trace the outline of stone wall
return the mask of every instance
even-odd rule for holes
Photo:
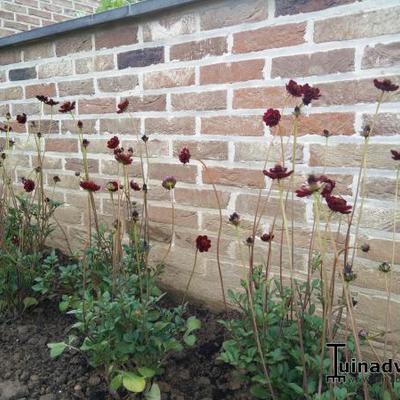
[[[0,37],[7,36],[32,29],[49,25],[95,12],[99,2],[95,0],[5,0],[0,0]]]
[[[0,108],[3,115],[9,110],[13,116],[24,111],[34,120],[42,119],[42,127],[49,119],[49,109],[36,101],[35,96],[41,94],[64,100],[76,99],[76,112],[90,141],[89,154],[91,172],[96,182],[105,183],[116,172],[115,161],[105,145],[111,134],[120,134],[126,147],[132,144],[136,156],[131,175],[140,175],[137,136],[149,135],[150,167],[151,227],[153,236],[164,248],[169,237],[171,215],[169,195],[159,184],[165,175],[176,175],[176,229],[173,249],[164,278],[166,286],[182,289],[187,281],[193,258],[194,239],[199,232],[209,235],[213,242],[212,252],[200,258],[190,292],[197,298],[210,304],[221,301],[215,255],[218,212],[209,176],[197,161],[183,167],[175,157],[182,146],[187,145],[195,156],[203,159],[217,185],[225,219],[235,210],[243,216],[242,239],[248,237],[258,189],[268,190],[270,183],[261,173],[267,147],[274,137],[262,122],[262,114],[268,107],[284,107],[285,83],[291,78],[318,86],[324,95],[301,115],[296,159],[299,185],[309,172],[329,174],[337,180],[339,193],[353,204],[363,142],[360,133],[375,111],[377,94],[372,82],[375,77],[386,77],[400,83],[400,2],[392,0],[383,2],[342,0],[329,1],[259,0],[212,0],[102,26],[98,26],[0,50]],[[358,275],[353,287],[358,299],[357,312],[364,323],[378,325],[384,320],[385,276],[377,271],[379,263],[390,259],[392,250],[393,208],[395,181],[395,165],[388,150],[400,147],[399,91],[382,105],[368,157],[368,183],[361,224],[361,240],[370,243],[370,253],[356,252],[354,268]],[[86,232],[85,194],[79,190],[75,171],[82,169],[75,126],[68,115],[57,115],[55,123],[46,127],[47,177],[49,186],[55,173],[62,178],[55,191],[65,205],[58,215],[74,246],[81,244]],[[311,200],[295,199],[295,265],[299,278],[305,275],[312,216]],[[224,222],[222,244],[223,271],[227,288],[236,287],[244,273],[233,228]],[[24,128],[15,125],[16,182],[35,167],[34,147]],[[274,189],[261,224],[264,230],[268,228],[278,207],[278,194]],[[111,223],[109,196],[104,192],[96,196],[99,213]],[[393,305],[400,305],[400,270],[398,264],[393,269]],[[129,98],[132,121],[126,114],[115,115],[116,103],[125,98]],[[290,117],[293,104],[290,100],[283,119],[284,143],[290,136]],[[265,260],[266,248],[257,239],[256,248],[257,261]],[[333,133],[326,152],[323,128]],[[273,159],[279,159],[279,141],[274,140]],[[279,262],[279,249],[274,245],[274,266]],[[393,313],[394,323],[400,326],[400,312]],[[56,231],[57,244],[63,246],[62,234]],[[400,263],[400,251],[396,252],[396,262]],[[332,227],[339,228],[336,219]]]

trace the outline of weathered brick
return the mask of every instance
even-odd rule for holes
[[[352,3],[356,0],[305,0],[301,1],[295,0],[280,0],[276,3],[275,16],[287,15],[291,15],[300,13],[304,13],[322,10],[328,8],[348,4]]]
[[[83,162],[81,158],[66,158],[65,161],[65,170],[78,171],[83,171]],[[89,172],[96,173],[100,172],[99,171],[99,161],[97,160],[92,159],[88,159],[88,164],[87,162]]]
[[[93,72],[97,72],[111,70],[115,69],[114,59],[113,55],[100,55],[93,57],[88,57],[83,59],[79,59],[75,61],[76,74],[84,74]]]
[[[316,75],[323,75],[341,72],[346,72],[354,70],[354,49],[345,49],[333,50],[308,54],[303,54],[292,56],[288,56],[273,58],[272,63],[272,77],[292,78],[296,77]]]
[[[61,123],[61,132],[64,133],[70,133],[77,134],[78,130],[77,123],[73,120],[70,119],[66,120],[62,120]],[[84,119],[83,121],[82,119],[83,125],[82,130],[83,134],[93,134],[97,133],[96,124],[97,120],[92,120]]]
[[[195,119],[192,117],[174,117],[170,118],[145,118],[145,132],[149,134],[155,133],[162,134],[185,135],[193,135],[195,132]]]
[[[200,81],[202,85],[208,84],[227,83],[259,79],[263,79],[263,70],[265,62],[262,60],[252,60],[248,61],[242,61],[238,62],[214,64],[200,67]]]
[[[187,165],[184,167],[180,164],[151,163],[149,166],[149,175],[150,179],[162,180],[167,176],[174,176],[178,181],[193,183],[195,182],[197,172],[197,168],[192,165]]]
[[[175,45],[171,46],[170,51],[170,59],[173,60],[188,61],[200,59],[210,56],[218,56],[223,54],[227,52],[227,44],[226,37],[218,37],[216,38],[211,38],[198,41],[194,41]]]
[[[177,158],[180,151],[184,146],[190,149],[191,154],[194,159],[211,160],[228,160],[228,143],[220,141],[175,141],[173,144],[174,157]]]
[[[243,162],[252,161],[261,161],[265,162],[268,155],[268,162],[281,162],[282,155],[281,148],[280,144],[276,143],[272,145],[266,143],[250,142],[240,142],[235,144],[235,161]],[[303,158],[303,145],[298,144],[296,148],[296,162],[302,162]],[[292,151],[293,145],[285,146],[285,160],[292,161]]]
[[[400,113],[381,113],[377,115],[374,126],[373,134],[376,135],[388,136],[400,134]],[[372,126],[374,118],[374,116],[370,114],[363,114],[363,125],[368,125]]]
[[[20,62],[21,60],[21,51],[17,48],[13,48],[11,49],[2,49],[0,52],[0,65],[6,65]]]
[[[54,55],[53,44],[51,43],[45,43],[40,42],[38,43],[31,44],[24,47],[23,46],[24,61],[35,60],[53,57]]]
[[[125,134],[132,134],[136,135],[139,131],[140,127],[140,120],[135,118],[134,119],[130,118],[119,118],[115,119],[100,119],[100,133]]]
[[[39,65],[38,70],[38,76],[40,79],[57,77],[58,76],[65,76],[73,74],[72,62],[71,60],[63,59],[64,60],[43,64]]]
[[[247,88],[235,90],[233,97],[233,108],[240,109],[240,108],[247,109],[255,109],[280,108],[292,106],[293,107],[299,103],[298,99],[291,97],[287,98],[287,93],[285,88],[281,86],[271,87]]]
[[[245,53],[283,47],[294,46],[305,42],[305,36],[306,23],[298,23],[296,24],[279,25],[270,27],[266,27],[250,31],[245,31],[234,34],[233,53]]]
[[[118,65],[118,69],[124,69],[134,67],[143,67],[164,62],[164,47],[156,47],[152,48],[147,48],[129,51],[127,52],[117,54]]]
[[[78,100],[79,108],[79,112],[83,114],[93,114],[116,113],[116,98],[95,98],[93,99]]]
[[[366,181],[367,191],[367,196],[371,198],[386,200],[391,198],[394,199],[396,182],[394,178],[376,177],[367,177],[367,183]],[[399,226],[400,229],[400,223]]]
[[[362,62],[362,69],[372,68],[387,67],[398,66],[400,63],[400,42],[394,42],[396,43],[382,44],[377,44],[374,46],[367,46],[364,51]]]
[[[99,89],[102,92],[118,92],[130,90],[134,90],[138,84],[138,77],[135,75],[125,75],[123,76],[110,77],[104,78],[100,78],[97,80]]]
[[[195,81],[195,73],[194,68],[178,68],[180,69],[175,69],[163,71],[158,71],[146,73],[144,76],[144,89],[155,89],[175,87],[188,86],[194,85]]]
[[[257,118],[253,116],[218,116],[214,117],[205,117],[201,119],[201,134],[224,135],[258,136],[262,136],[264,132],[263,124],[261,118]]]
[[[89,33],[85,33],[80,32],[71,34],[64,36],[60,39],[55,40],[56,56],[60,57],[75,53],[92,50],[92,35]]]
[[[124,25],[117,25],[103,29],[95,33],[95,46],[96,50],[107,48],[111,48],[137,43],[137,36],[138,26],[130,24],[126,24]]]
[[[28,129],[29,133],[36,133],[39,131],[44,134],[57,133],[58,135],[59,131],[59,121],[54,119],[53,120],[47,119],[42,119],[38,120],[32,120],[29,122],[34,122],[34,126],[31,125],[33,124],[28,124]]]
[[[207,170],[202,170],[203,182],[210,184],[212,183],[221,185],[225,185],[239,187],[264,188],[265,184],[264,176],[261,170],[253,170],[238,168],[212,167],[208,167]]]
[[[205,189],[181,188],[178,186],[175,190],[175,199],[178,204],[194,207],[209,208],[218,208],[218,204],[216,199],[215,192],[212,190]],[[219,202],[222,208],[226,208],[228,204],[230,197],[229,193],[218,190],[217,192],[218,196]]]
[[[64,82],[60,82],[57,84],[60,97],[68,96],[81,95],[93,95],[95,92],[93,81],[92,79],[86,79],[88,80],[68,81]]]
[[[371,37],[390,34],[394,34],[400,32],[400,27],[398,21],[399,8],[389,8],[375,11],[337,17],[316,22],[314,26],[314,39],[317,43],[321,42],[334,41]]]
[[[167,224],[172,224],[172,215],[170,207],[158,207],[150,204],[149,211],[149,217],[150,221]],[[179,209],[175,209],[174,222],[177,226],[198,226],[197,217],[197,212]]]
[[[14,81],[25,80],[34,79],[37,77],[36,72],[36,68],[34,67],[29,67],[27,68],[22,68],[11,70],[9,72],[9,77],[10,81]]]
[[[200,92],[186,93],[176,93],[171,94],[171,102],[173,110],[195,110],[199,111],[208,110],[221,110],[226,108],[227,100],[227,93],[224,89],[219,91]]]
[[[266,19],[268,14],[267,7],[267,2],[260,0],[248,0],[244,2],[240,0],[225,0],[223,1],[213,2],[206,6],[204,8],[200,13],[200,22],[201,30],[206,30],[222,28],[222,27],[235,25],[244,23],[260,21]]]
[[[12,104],[12,114],[15,115],[25,113],[30,116],[38,114],[40,114],[41,110],[41,105],[38,101],[36,102],[22,103]]]
[[[328,165],[332,167],[359,167],[361,163],[363,150],[363,144],[353,144],[350,146],[346,144],[330,145],[325,152],[325,145],[314,144],[310,144],[310,166],[319,166]],[[368,151],[367,163],[369,168],[384,169],[388,169],[393,170],[395,166],[395,161],[390,158],[390,150],[393,149],[393,145],[374,144],[369,146]]]
[[[2,101],[6,101],[22,99],[23,97],[23,92],[21,87],[12,87],[8,88],[0,89],[0,100]]]
[[[169,147],[168,142],[155,139],[150,139],[147,143],[147,148],[149,157],[166,156],[165,157],[169,155]],[[141,154],[144,159],[145,157],[145,148],[144,144],[139,137],[139,143],[137,139],[129,139],[122,138],[121,143],[124,148],[133,147],[133,153],[134,157],[139,157]]]
[[[47,84],[42,84],[32,85],[26,86],[25,91],[25,95],[27,99],[36,97],[38,95],[42,95],[52,97],[56,95],[56,87],[54,83],[51,83]]]
[[[48,138],[50,139],[46,139],[45,145],[46,151],[53,152],[77,152],[78,150],[78,140],[76,139],[58,139]]]
[[[166,95],[145,95],[143,96],[132,96],[128,97],[129,103],[129,110],[132,112],[156,111],[166,111]]]

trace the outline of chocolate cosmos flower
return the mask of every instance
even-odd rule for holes
[[[75,108],[76,101],[75,103],[75,101],[69,102],[71,101],[66,101],[60,106],[59,111],[61,113],[65,113],[72,112]]]
[[[313,101],[311,100],[316,100],[321,96],[320,91],[318,88],[314,88],[309,85],[310,84],[306,84],[302,86],[303,96],[303,101],[304,105],[308,105]]]
[[[169,176],[163,179],[165,180],[162,181],[162,185],[165,189],[170,190],[174,189],[175,186],[177,182],[175,177],[171,176]]]
[[[110,149],[116,149],[119,145],[120,142],[117,136],[113,136],[107,143],[107,147]]]
[[[19,113],[16,117],[17,122],[21,124],[25,124],[27,120],[27,115],[24,113],[20,114]]]
[[[270,127],[272,127],[276,126],[280,122],[281,116],[279,110],[274,109],[270,108],[265,112],[263,116],[263,120],[266,125]]]
[[[332,211],[341,213],[342,214],[350,214],[351,212],[352,206],[347,204],[346,200],[342,198],[330,195],[326,196],[326,201],[328,206]]]
[[[39,95],[35,97],[37,98],[37,99],[45,104],[50,106],[54,106],[59,104],[59,102],[55,101],[47,96]]]
[[[80,186],[81,188],[90,192],[95,192],[100,190],[100,186],[95,183],[94,182],[89,180],[85,180],[80,182]]]
[[[130,182],[130,186],[132,190],[136,191],[140,191],[141,190],[139,184],[135,182],[132,179]]]
[[[392,150],[390,150],[392,154],[392,159],[396,161],[400,161],[400,151]]]
[[[235,212],[231,214],[229,218],[229,221],[232,225],[237,226],[240,224],[240,215],[237,213]]]
[[[381,81],[377,80],[379,79],[374,79],[374,81],[373,81],[376,88],[385,92],[390,92],[395,91],[399,89],[399,86],[392,83],[389,79],[385,79]]]
[[[109,181],[106,185],[106,190],[109,192],[114,192],[118,191],[119,186],[118,183],[119,182],[113,181]]]
[[[273,240],[274,236],[272,233],[264,233],[260,238],[262,241],[267,242],[271,242]]]
[[[286,85],[286,89],[288,93],[295,97],[301,97],[303,93],[303,89],[302,85],[296,84],[298,83],[293,80],[290,80]]]
[[[35,184],[33,180],[29,179],[22,178],[22,182],[24,187],[24,190],[28,193],[32,192],[34,190],[35,186]]]
[[[196,239],[196,246],[199,252],[208,252],[209,248],[211,247],[211,240],[208,239],[207,235],[199,235]]]
[[[129,104],[129,103],[128,99],[123,100],[125,101],[120,102],[117,106],[117,108],[118,108],[116,112],[119,114],[119,113],[123,113],[127,108]]]
[[[179,154],[179,160],[184,164],[189,163],[191,156],[189,149],[187,147],[183,147],[185,148],[182,148]]]
[[[292,171],[288,171],[288,168],[285,168],[278,164],[275,167],[268,170],[263,170],[264,175],[268,176],[269,177],[274,180],[277,179],[279,180],[285,178],[289,176],[293,173],[293,169]]]
[[[119,162],[124,165],[128,165],[132,164],[132,154],[129,152],[125,152],[121,149],[117,149],[114,151],[115,157],[115,159]]]

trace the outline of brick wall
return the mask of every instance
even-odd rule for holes
[[[94,13],[98,5],[98,0],[4,0],[0,0],[0,37],[7,36],[32,29],[49,25],[81,16]]]
[[[400,83],[400,1],[314,1],[216,0],[204,1],[163,14],[48,39],[37,43],[0,50],[0,108],[3,115],[8,109],[14,116],[25,110],[32,119],[49,120],[48,110],[33,98],[41,93],[63,100],[77,99],[77,113],[90,140],[89,153],[91,171],[96,181],[104,182],[116,173],[115,163],[105,145],[112,132],[120,134],[126,146],[132,145],[137,152],[136,135],[148,134],[151,157],[150,176],[152,235],[163,246],[170,233],[170,210],[169,195],[159,184],[165,175],[175,175],[179,182],[176,189],[176,230],[173,249],[164,279],[165,285],[182,289],[186,283],[193,258],[193,241],[199,231],[208,234],[213,240],[211,255],[201,257],[192,286],[193,295],[209,303],[218,302],[220,295],[215,255],[218,212],[209,178],[199,163],[192,162],[184,168],[177,160],[176,153],[184,145],[188,145],[193,154],[206,162],[217,184],[225,218],[233,211],[240,212],[243,220],[243,238],[247,237],[258,188],[268,189],[270,184],[261,173],[266,149],[273,137],[260,118],[267,107],[283,107],[284,85],[291,78],[318,86],[323,94],[301,118],[296,159],[299,184],[309,172],[322,173],[326,162],[326,173],[337,178],[339,193],[353,203],[363,142],[359,134],[374,112],[377,92],[372,83],[373,78],[386,77]],[[385,276],[377,271],[379,261],[390,260],[395,173],[389,150],[400,147],[399,92],[382,105],[375,136],[371,138],[367,191],[360,235],[372,246],[369,253],[357,253],[354,267],[359,275],[353,286],[359,301],[357,309],[366,323],[378,323],[385,303]],[[77,135],[69,116],[58,116],[46,137],[48,183],[56,173],[62,178],[56,192],[65,205],[58,215],[75,246],[81,244],[86,234],[85,194],[80,191],[74,173],[81,168]],[[307,200],[295,199],[296,254],[295,265],[299,276],[305,275],[313,205]],[[233,229],[224,223],[222,243],[223,271],[227,287],[236,287],[243,271]],[[14,153],[17,160],[16,181],[35,166],[33,142],[22,132],[17,132]],[[278,206],[278,194],[274,190],[262,221],[263,228],[268,227]],[[106,193],[96,195],[99,212],[110,222],[110,203]],[[400,305],[400,270],[397,264],[393,271],[393,304]],[[125,114],[115,115],[116,103],[129,97],[133,121]],[[328,129],[335,135],[329,139],[329,149],[325,156],[323,129]],[[289,139],[290,107],[285,109],[284,132]],[[256,255],[260,263],[266,251],[257,240]],[[272,157],[279,159],[280,146],[274,145]],[[400,312],[392,312],[394,323],[400,325]],[[140,175],[137,157],[131,175]],[[273,259],[276,266],[280,253],[275,247]],[[56,232],[56,237],[62,245],[62,235]],[[395,262],[400,263],[400,251]]]

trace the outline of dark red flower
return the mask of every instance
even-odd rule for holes
[[[172,176],[168,176],[164,178],[162,182],[162,185],[165,189],[170,190],[174,189],[175,186],[177,182],[175,177]]]
[[[276,164],[274,168],[270,168],[269,170],[263,170],[264,175],[268,176],[269,177],[274,180],[274,179],[278,179],[279,180],[285,178],[289,176],[293,173],[293,169],[292,171],[288,171],[288,168],[285,168],[278,164]]]
[[[189,149],[187,147],[183,147],[180,152],[179,155],[179,160],[184,164],[189,163],[191,156]]]
[[[60,106],[59,111],[61,113],[65,113],[72,112],[75,108],[76,103],[75,101],[69,102],[71,101],[66,101]]]
[[[135,180],[131,180],[130,182],[130,186],[132,190],[136,191],[140,191],[141,190],[139,184],[135,182],[133,181]]]
[[[83,123],[80,119],[77,123],[78,128],[81,129],[83,128]]]
[[[60,182],[61,180],[59,176],[57,175],[56,174],[53,178],[54,185],[55,184],[56,184]]]
[[[20,114],[19,113],[16,117],[17,122],[21,124],[25,124],[27,121],[27,115],[24,113]]]
[[[119,187],[118,182],[114,181],[109,181],[106,185],[106,190],[109,192],[114,192],[118,191]]]
[[[37,99],[45,104],[50,106],[54,106],[59,104],[59,102],[55,101],[47,96],[39,95],[35,97],[37,98]]]
[[[128,152],[120,151],[116,151],[118,152],[114,152],[115,156],[115,159],[119,162],[124,165],[128,165],[132,164],[132,154]]]
[[[237,226],[240,224],[240,215],[237,213],[236,212],[232,213],[229,217],[229,221],[232,225]]]
[[[303,94],[303,103],[304,105],[308,105],[313,101],[311,100],[316,100],[321,96],[320,91],[318,88],[314,88],[309,85],[310,84],[306,84],[302,86]]]
[[[80,182],[80,186],[81,188],[90,192],[96,192],[100,190],[100,186],[95,183],[94,182],[89,180],[85,180]]]
[[[357,277],[357,275],[354,271],[353,273],[353,269],[352,265],[348,264],[346,264],[343,269],[343,276],[345,281],[348,282],[354,281]]]
[[[293,80],[290,80],[286,85],[286,89],[288,93],[295,97],[301,97],[303,94],[303,89],[302,85],[296,84],[298,83]]]
[[[396,161],[400,161],[400,151],[392,150],[390,150],[392,154],[392,159]]]
[[[391,80],[387,79],[380,81],[378,79],[374,79],[374,81],[373,81],[376,88],[385,92],[390,92],[395,91],[399,89],[399,86],[392,83]]]
[[[332,211],[337,212],[344,214],[348,214],[351,213],[352,206],[347,204],[346,200],[340,197],[329,195],[325,197],[328,206]]]
[[[141,138],[144,143],[146,143],[149,139],[149,137],[148,136],[144,134]]]
[[[5,126],[0,126],[0,131],[5,132],[10,132],[12,131],[12,127],[9,125],[3,125]]]
[[[336,182],[330,179],[325,176],[320,176],[319,180],[323,185],[321,193],[321,196],[325,198],[328,196],[330,196],[334,188],[335,188]]]
[[[35,188],[35,184],[33,180],[29,179],[22,178],[22,182],[24,187],[24,190],[28,193],[32,192]]]
[[[123,100],[125,101],[120,102],[117,106],[117,108],[118,108],[116,112],[119,113],[123,113],[127,108],[129,104],[129,103],[128,99]]]
[[[83,139],[82,141],[82,145],[85,149],[86,148],[89,146],[90,142],[89,140],[85,139]]]
[[[279,110],[274,109],[270,108],[265,112],[263,116],[263,120],[266,125],[270,127],[272,127],[276,126],[280,122],[281,116]]]
[[[274,239],[274,235],[271,233],[265,233],[259,238],[263,241],[266,242],[270,242]]]
[[[208,251],[211,246],[211,240],[208,239],[207,235],[199,235],[196,240],[196,246],[199,252],[208,252]]]
[[[112,137],[109,141],[108,139],[107,146],[110,149],[114,149],[118,147],[120,142],[117,136]]]
[[[297,197],[305,197],[309,196],[315,192],[320,191],[321,196],[324,197],[329,196],[332,192],[335,186],[335,182],[323,175],[317,177],[314,175],[310,175],[307,180],[307,182],[300,187],[300,189],[295,190]]]

